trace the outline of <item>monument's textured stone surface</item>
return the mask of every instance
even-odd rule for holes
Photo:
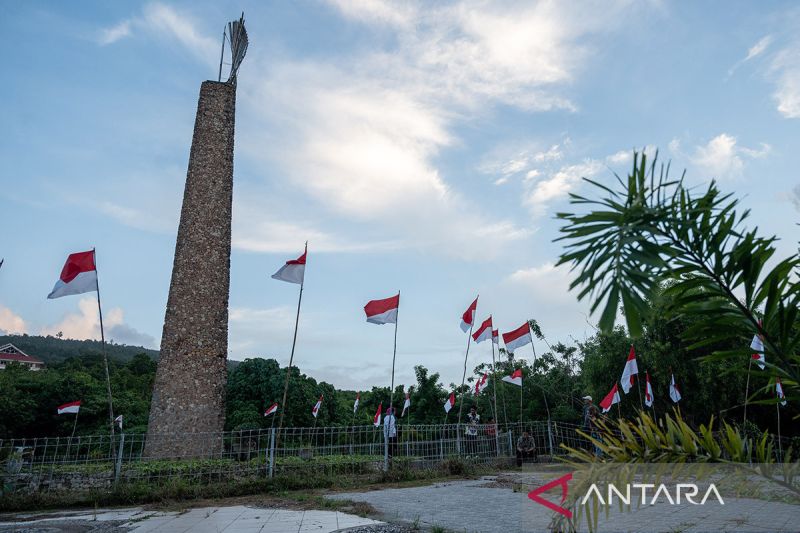
[[[236,84],[206,81],[201,86],[177,240],[161,345],[161,353],[156,375],[149,419],[145,455],[151,457],[208,456],[221,451],[225,401],[231,237],[235,104]]]

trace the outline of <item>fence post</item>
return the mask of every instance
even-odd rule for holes
[[[459,457],[461,454],[461,436],[460,429],[461,425],[459,422],[456,426],[456,453]]]
[[[551,428],[551,422],[549,418],[548,421],[548,431],[549,447],[551,459],[552,462],[554,456],[553,449],[553,440]]]
[[[507,432],[508,438],[508,442],[509,456],[514,456],[513,443],[512,431],[510,427],[509,427]]]
[[[115,469],[114,482],[115,486],[119,481],[121,473],[121,469],[124,450],[125,434],[124,432],[120,432],[120,443],[117,455]]]
[[[268,450],[268,477],[271,479],[274,475],[274,468],[275,446],[275,431],[274,426],[270,432],[270,442]]]

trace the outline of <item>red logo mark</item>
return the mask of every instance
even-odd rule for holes
[[[528,493],[528,497],[535,502],[540,504],[556,512],[561,514],[567,518],[572,518],[572,512],[541,497],[538,495],[560,485],[562,490],[562,495],[560,503],[563,504],[567,497],[568,493],[568,483],[572,478],[572,473],[568,473],[560,478],[554,480]]]

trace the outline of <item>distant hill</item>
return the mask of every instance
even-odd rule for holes
[[[0,335],[0,346],[9,342],[28,354],[42,360],[48,365],[59,363],[71,357],[102,353],[102,345],[100,341],[90,340],[82,340],[62,339],[52,336],[18,335]],[[146,353],[152,360],[157,360],[159,356],[159,351],[137,346],[133,346],[109,343],[106,344],[109,358],[121,363],[125,363],[131,360],[137,354]]]
[[[102,345],[100,341],[92,340],[84,340],[62,339],[52,336],[25,335],[0,335],[0,346],[10,342],[26,353],[43,361],[48,365],[57,364],[69,358],[83,355],[102,354]],[[139,354],[144,353],[156,362],[159,358],[160,351],[142,347],[108,342],[107,347],[109,358],[120,363],[127,363]],[[236,367],[241,361],[227,360],[227,366],[230,371]]]

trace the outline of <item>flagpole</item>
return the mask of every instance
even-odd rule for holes
[[[351,419],[351,437],[350,454],[353,455],[353,451],[355,436],[355,427],[354,425],[356,413],[356,409],[354,406],[353,413]]]
[[[104,335],[104,330],[99,285],[99,277],[98,273],[95,247],[92,251],[95,266],[96,290],[100,326],[101,334],[101,342],[104,364],[106,380],[109,409],[109,415],[112,443],[112,447],[115,433],[114,425],[113,402],[111,388],[107,353]]]
[[[651,407],[652,411],[652,416],[655,423],[657,419],[656,417],[655,400],[655,396],[653,392],[652,397],[652,403]],[[650,384],[650,387],[652,391],[652,384]],[[650,374],[645,374],[648,375]]]
[[[753,358],[752,360],[752,356],[749,361],[747,375],[745,396],[744,403],[743,428],[743,431],[746,425],[747,417],[747,409],[749,393],[749,384]]]
[[[493,399],[494,403],[495,419],[496,423],[499,423],[499,413],[497,405],[497,396],[496,373],[496,364],[494,344],[493,333],[493,323],[490,327],[490,340],[492,352],[492,357],[493,365],[492,363],[493,377]]]
[[[475,320],[475,316],[477,311],[477,305],[473,314],[469,332],[468,337],[468,341],[465,355],[463,375],[462,374],[461,394],[461,398],[459,404],[459,410],[458,415],[457,424],[461,424],[461,417],[463,408],[464,396],[464,391],[465,379],[467,368],[467,363],[469,350],[470,346],[470,342],[472,338],[472,334]]]
[[[544,387],[539,387],[542,391],[543,397],[547,415],[548,420],[548,424],[550,423],[551,419],[548,403],[546,397],[546,392]],[[532,377],[531,375],[531,380],[533,380],[535,375],[535,370],[536,354],[532,339],[531,340],[531,344],[534,357],[534,366],[532,367],[534,371]]]
[[[505,392],[505,387],[501,387],[501,394],[503,403],[504,411],[504,422],[507,426],[508,422],[507,407]],[[498,360],[499,358],[499,348],[498,350]]]
[[[638,364],[637,366],[637,370],[636,379],[637,387],[640,403],[640,411],[644,412],[643,405],[641,390],[639,375],[638,370]]]
[[[76,430],[77,422],[79,414],[80,409],[77,410],[74,422],[73,429],[71,434],[70,441],[70,443],[73,437],[74,439],[74,435]]]
[[[286,410],[286,406],[290,374],[294,356],[298,329],[299,321],[299,317],[304,286],[304,273],[301,281],[298,300],[295,325],[292,346],[290,354],[290,358],[286,373],[283,393],[281,405],[282,406],[276,440],[279,441],[281,431],[283,426],[284,414]],[[307,247],[308,241],[305,241],[304,254],[305,256],[307,253]]]
[[[780,402],[781,400],[779,396],[776,406],[777,416],[777,431],[779,450],[780,461],[783,462],[783,456],[781,439],[780,422]]]
[[[399,300],[400,290],[398,290],[398,304],[397,311],[395,319],[395,327],[394,340],[393,355],[392,366],[391,379],[390,394],[389,409],[391,410],[393,406],[394,378],[395,374],[396,349],[397,343],[397,332],[399,317]]]

